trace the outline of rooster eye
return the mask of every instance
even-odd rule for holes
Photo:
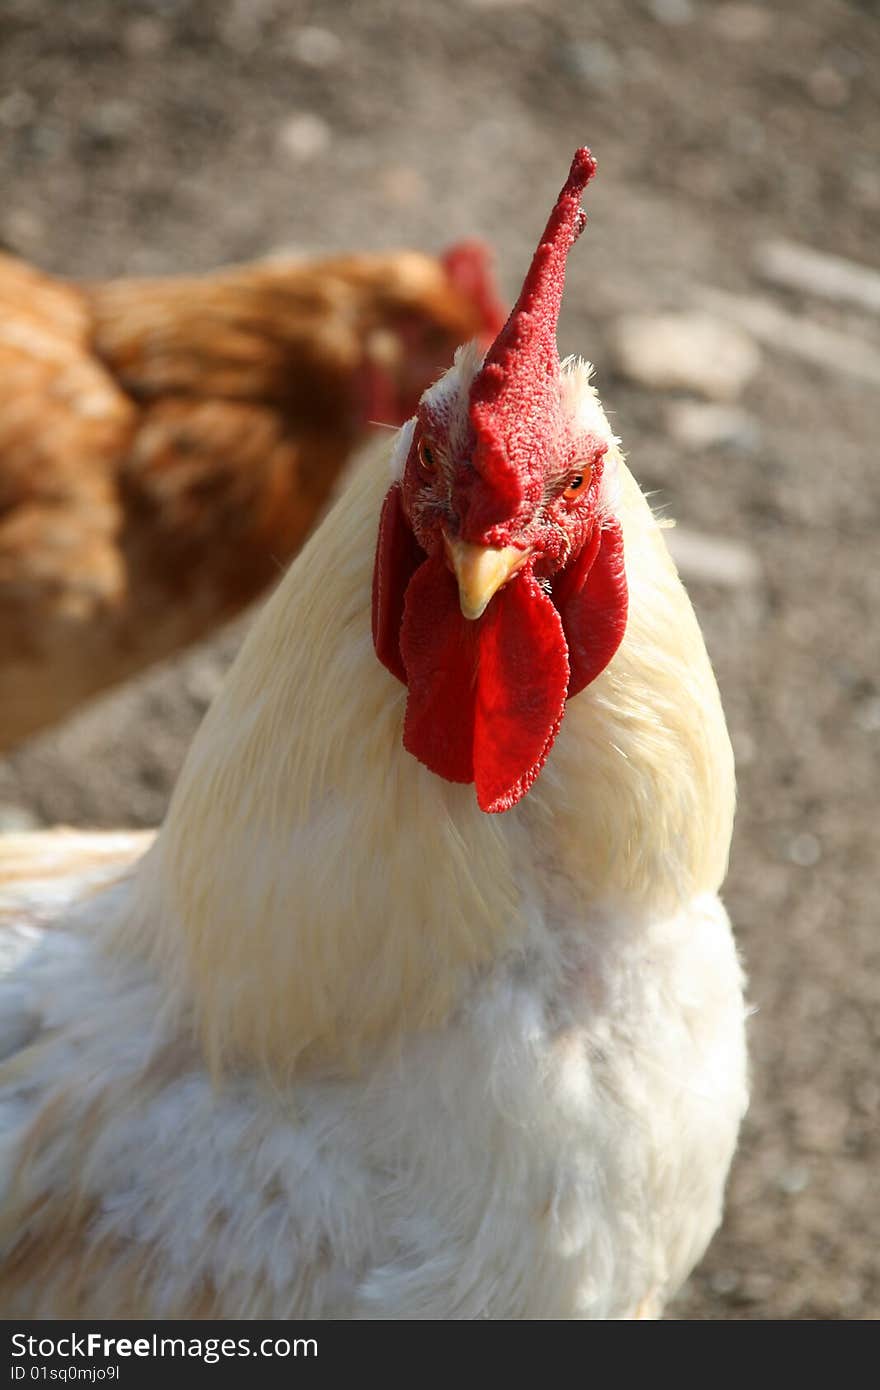
[[[436,466],[435,452],[424,438],[421,438],[418,445],[418,456],[419,462],[424,471],[430,473],[434,471]]]
[[[589,485],[591,477],[591,469],[586,465],[582,470],[572,474],[569,479],[568,484],[563,495],[566,500],[572,500],[585,492]]]

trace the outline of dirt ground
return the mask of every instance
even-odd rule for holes
[[[512,294],[577,143],[591,143],[601,171],[587,198],[591,225],[571,264],[560,346],[595,359],[600,387],[639,479],[686,526],[747,545],[760,567],[757,583],[691,583],[724,696],[739,764],[740,806],[727,897],[751,979],[754,1099],[731,1184],[726,1223],[672,1313],[696,1319],[874,1318],[880,1313],[880,934],[877,929],[880,714],[877,387],[846,370],[833,352],[823,367],[770,347],[741,402],[751,426],[726,442],[689,450],[668,432],[668,397],[614,376],[608,343],[616,315],[689,306],[704,286],[769,298],[782,310],[880,347],[880,319],[865,309],[765,287],[754,270],[755,247],[780,236],[871,264],[880,246],[880,13],[876,0],[781,0],[763,5],[684,0],[373,0],[203,0],[1,1],[0,6],[0,241],[46,268],[81,276],[207,268],[277,248],[437,247],[475,233],[494,242],[502,287]],[[160,817],[188,741],[240,636],[243,625],[0,762],[0,800],[7,823],[154,824]]]

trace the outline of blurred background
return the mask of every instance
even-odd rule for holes
[[[672,537],[718,672],[737,757],[741,804],[726,895],[751,979],[754,1100],[732,1180],[726,1224],[672,1314],[700,1318],[866,1318],[880,1315],[880,933],[877,928],[880,710],[877,428],[880,420],[880,11],[875,0],[776,0],[772,3],[701,0],[313,0],[0,0],[0,239],[6,251],[58,276],[84,279],[205,271],[279,250],[314,253],[411,247],[433,252],[474,235],[492,245],[504,300],[513,296],[576,145],[590,143],[600,170],[585,199],[591,224],[571,262],[559,346],[596,362],[598,386],[640,482],[681,526]],[[190,738],[241,639],[247,620],[107,696],[0,757],[0,827],[158,823]]]

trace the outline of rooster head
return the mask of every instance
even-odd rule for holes
[[[579,199],[596,166],[587,148],[577,151],[513,310],[481,364],[475,352],[461,354],[455,371],[427,391],[403,437],[407,450],[401,479],[392,485],[383,508],[374,574],[373,635],[378,658],[409,688],[403,743],[426,767],[452,782],[474,782],[479,806],[486,812],[506,811],[522,798],[536,779],[558,734],[567,701],[603,671],[621,642],[626,622],[627,594],[620,526],[603,504],[602,480],[608,443],[585,426],[567,391],[555,341],[567,255],[586,222]]]

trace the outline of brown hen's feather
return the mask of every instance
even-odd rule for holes
[[[206,634],[270,585],[313,527],[342,469],[372,423],[398,423],[411,412],[423,388],[441,372],[460,341],[494,336],[500,319],[483,252],[466,246],[439,260],[413,252],[260,263],[201,277],[119,282],[77,287],[54,280],[12,258],[0,256],[0,749],[72,711],[80,701]]]

